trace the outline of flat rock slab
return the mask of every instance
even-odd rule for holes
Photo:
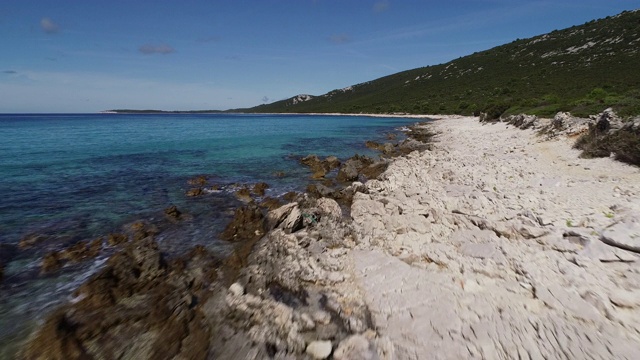
[[[635,218],[633,219],[626,219],[606,228],[602,232],[601,237],[604,242],[617,245],[618,246],[637,249],[640,253],[640,219]]]
[[[640,199],[640,170],[608,159],[580,159],[578,151],[572,148],[574,139],[537,137],[534,131],[509,128],[504,123],[480,124],[476,118],[447,117],[430,125],[438,134],[431,149],[395,159],[379,180],[366,182],[367,194],[356,194],[351,213],[358,248],[348,253],[353,262],[353,280],[359,286],[379,336],[388,338],[393,345],[396,359],[638,359],[640,352],[640,271],[637,266],[639,255],[622,247],[640,247]]]

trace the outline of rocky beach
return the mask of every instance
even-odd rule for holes
[[[232,244],[235,252],[224,260],[199,246],[180,257],[167,258],[157,247],[153,225],[135,222],[113,240],[117,252],[107,261],[105,267],[74,292],[74,299],[51,315],[23,349],[22,356],[29,359],[116,358],[172,358],[385,359],[634,358],[640,350],[640,271],[637,267],[640,233],[640,169],[608,158],[583,159],[573,145],[577,137],[604,121],[616,128],[613,114],[605,112],[590,120],[559,114],[553,119],[518,116],[490,124],[475,117],[433,116],[438,120],[413,126],[401,143],[367,143],[382,153],[380,160],[359,156],[343,161],[310,155],[300,160],[316,181],[306,193],[288,194],[285,199],[256,202],[264,183],[237,193],[245,201],[221,236]],[[165,215],[180,222],[180,210],[169,207]]]

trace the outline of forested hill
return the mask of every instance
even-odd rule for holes
[[[559,111],[570,111],[576,115],[595,114],[611,106],[622,115],[640,114],[640,10],[635,10],[527,39],[518,39],[508,44],[472,54],[443,64],[405,71],[371,81],[332,91],[320,96],[298,95],[288,99],[247,109],[237,109],[233,111],[268,113],[310,112],[373,113],[395,113],[432,114],[436,113],[461,114],[473,114],[481,111],[495,114],[524,112],[539,115],[552,115]]]

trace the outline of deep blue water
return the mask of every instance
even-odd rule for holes
[[[162,210],[172,203],[190,212],[195,218],[190,223],[169,231],[158,241],[164,243],[165,249],[179,251],[188,246],[202,244],[215,250],[224,251],[226,245],[215,238],[229,218],[230,209],[238,205],[231,195],[190,199],[185,196],[188,179],[201,174],[207,175],[221,184],[266,182],[271,185],[267,195],[278,195],[290,190],[303,190],[308,181],[309,171],[298,164],[297,158],[313,153],[323,156],[334,155],[344,159],[356,153],[373,155],[364,145],[365,140],[383,140],[385,135],[400,126],[413,123],[412,119],[388,118],[290,115],[168,114],[52,114],[0,115],[0,243],[14,244],[28,234],[43,234],[63,244],[85,239],[91,239],[116,231],[125,222],[162,216]],[[48,308],[85,276],[90,266],[69,270],[56,277],[34,278],[39,266],[41,253],[28,257],[17,255],[7,266],[4,283],[0,287],[0,345],[12,335],[10,323],[34,316]],[[277,177],[275,172],[285,172],[285,177]],[[46,246],[57,246],[55,241]]]

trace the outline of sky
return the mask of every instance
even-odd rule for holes
[[[166,110],[225,109],[256,106],[302,94],[317,95],[405,70],[442,63],[522,38],[526,38],[639,8],[640,0],[332,0],[200,0],[165,1],[161,0],[1,0],[0,5],[0,113],[95,112],[110,109],[157,109]]]

